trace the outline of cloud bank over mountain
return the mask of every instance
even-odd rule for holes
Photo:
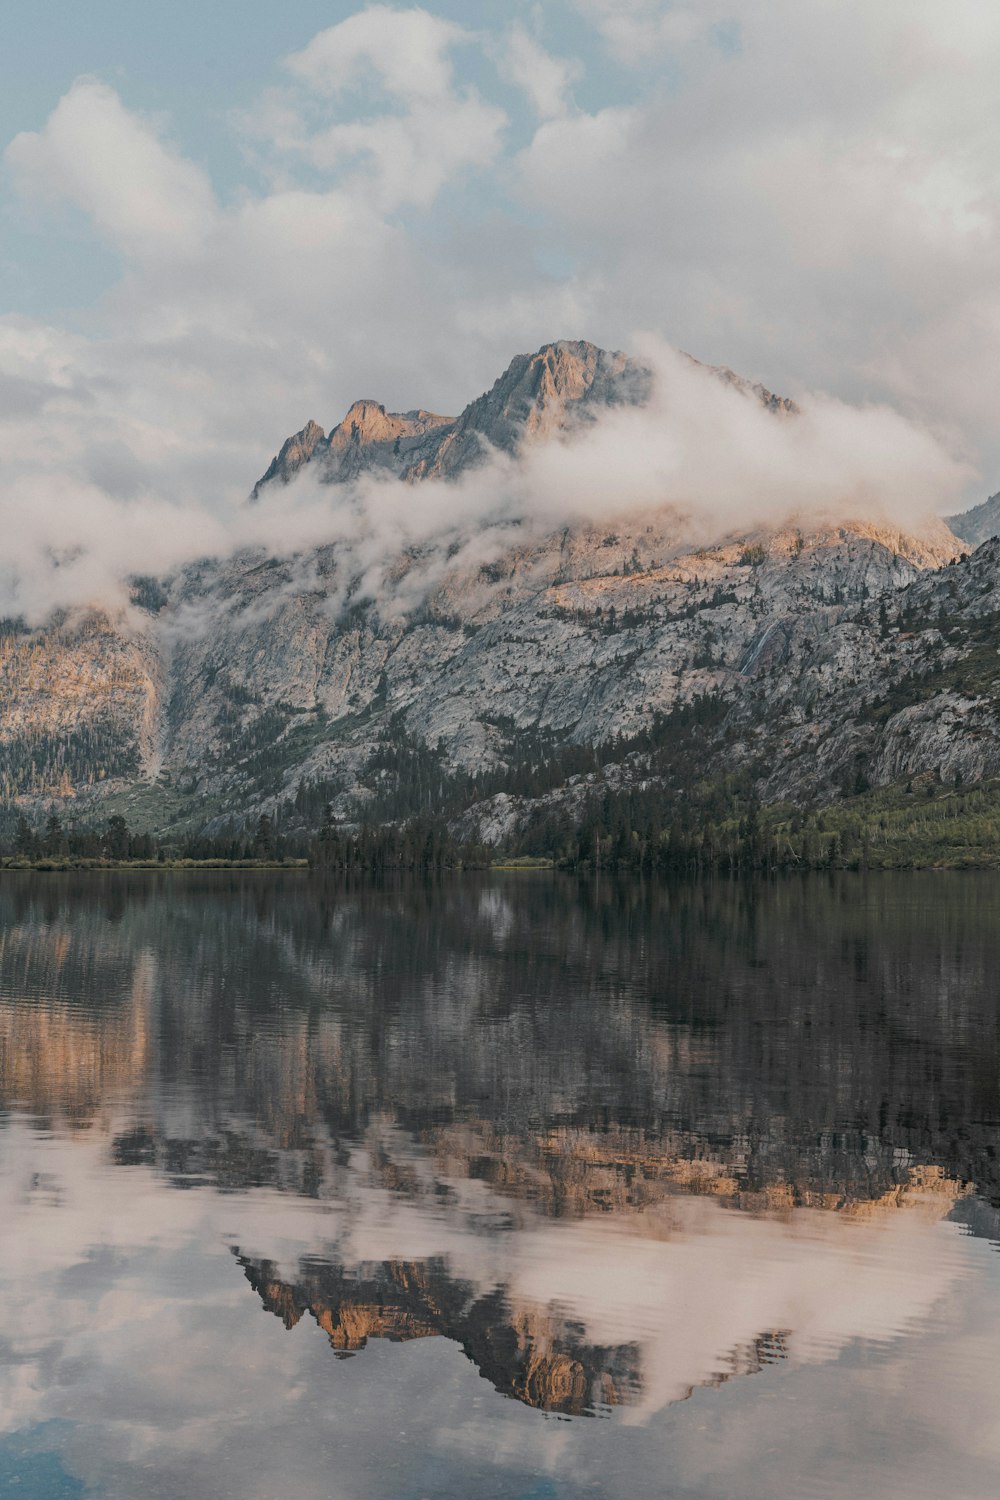
[[[350,602],[375,601],[386,616],[418,608],[447,575],[473,571],[564,528],[598,525],[668,507],[675,513],[678,544],[709,543],[733,532],[787,524],[812,525],[866,517],[917,530],[926,523],[941,502],[959,496],[967,472],[928,432],[885,407],[854,408],[829,398],[813,397],[793,412],[774,412],[751,390],[648,337],[641,343],[642,362],[653,377],[643,404],[588,404],[588,419],[526,439],[514,453],[483,444],[455,474],[405,481],[377,469],[336,484],[317,465],[305,465],[288,484],[264,484],[252,505],[244,493],[222,508],[149,495],[138,501],[91,478],[85,488],[27,470],[0,504],[8,513],[11,538],[0,577],[0,609],[37,624],[55,607],[124,603],[128,575],[168,572],[195,559],[249,547],[280,555],[303,552],[325,543],[337,548],[337,582],[329,601],[334,612]],[[114,451],[105,455],[108,474],[115,469]]]
[[[228,124],[245,157],[244,183],[226,191],[172,141],[169,121],[130,108],[127,84],[87,77],[72,82],[41,127],[18,134],[4,150],[6,209],[58,236],[79,223],[121,266],[117,281],[93,306],[0,316],[0,433],[6,465],[0,516],[9,537],[2,607],[32,610],[99,595],[123,570],[171,568],[190,556],[272,536],[242,511],[246,491],[281,437],[313,414],[329,425],[361,394],[398,409],[457,410],[518,351],[564,335],[640,352],[651,337],[789,392],[826,391],[791,438],[749,431],[738,407],[723,438],[676,393],[667,432],[622,414],[580,446],[533,457],[528,475],[476,478],[472,514],[492,514],[498,485],[518,492],[502,505],[564,514],[548,497],[571,494],[573,507],[682,491],[692,503],[755,508],[766,493],[815,505],[832,492],[947,512],[993,488],[1000,457],[993,406],[1000,323],[996,182],[1000,126],[992,102],[1000,45],[1000,20],[972,0],[942,10],[925,0],[890,0],[875,11],[857,1],[807,11],[788,0],[756,0],[734,17],[722,3],[581,0],[546,13],[517,10],[509,26],[473,30],[431,10],[373,5],[296,44],[262,85],[258,106]],[[311,537],[326,497],[299,498],[274,521],[279,542]]]

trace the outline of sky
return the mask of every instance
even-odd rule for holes
[[[282,439],[312,417],[329,429],[358,397],[454,413],[491,384],[513,355],[564,336],[632,350],[653,339],[736,369],[782,393],[893,408],[953,462],[938,509],[976,502],[1000,487],[995,395],[1000,356],[998,235],[1000,11],[977,0],[741,0],[552,0],[414,7],[313,2],[137,6],[116,0],[42,0],[0,18],[0,434],[8,472],[0,509],[5,532],[32,515],[56,553],[65,518],[141,530],[144,538],[181,527],[195,549],[216,545],[218,517],[240,504]]]

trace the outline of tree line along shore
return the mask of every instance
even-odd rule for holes
[[[821,808],[803,809],[784,804],[761,805],[739,780],[690,788],[682,797],[661,786],[621,789],[597,785],[571,810],[562,802],[534,804],[514,834],[494,846],[457,839],[445,819],[428,814],[380,824],[339,822],[327,803],[317,827],[284,830],[266,813],[248,828],[221,834],[192,833],[168,840],[132,829],[119,813],[99,825],[66,825],[55,810],[37,827],[22,812],[0,847],[2,868],[76,869],[113,867],[284,867],[349,872],[411,871],[515,866],[678,875],[771,873],[785,870],[950,868],[989,869],[1000,867],[1000,780],[964,787],[927,775],[888,788],[864,788]]]

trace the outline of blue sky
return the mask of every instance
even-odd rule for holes
[[[514,354],[563,336],[634,350],[652,338],[731,367],[783,393],[892,407],[963,467],[962,494],[942,488],[939,510],[976,500],[1000,486],[994,379],[1000,363],[1000,9],[969,0],[686,0],[516,0],[509,4],[221,4],[127,5],[118,0],[9,6],[0,24],[0,435],[8,460],[3,506],[36,519],[28,546],[49,555],[74,516],[126,533],[161,507],[187,506],[208,517],[238,505],[284,436],[313,416],[329,428],[358,396],[455,412],[490,384]]]
[[[279,8],[261,1],[177,0],[168,7],[99,0],[80,6],[64,0],[40,0],[31,7],[12,7],[0,27],[0,142],[4,147],[18,132],[42,129],[54,105],[80,76],[93,76],[113,85],[130,108],[160,117],[172,141],[209,171],[219,194],[228,197],[256,178],[243,150],[233,116],[252,109],[262,90],[274,82],[280,58],[303,47],[320,31],[349,17],[361,7],[352,0],[296,0]],[[7,283],[6,309],[44,315],[55,309],[65,318],[79,319],[120,273],[120,263],[80,216],[64,215],[57,236],[46,221],[25,214],[8,189],[0,198],[0,255]],[[577,82],[580,102],[595,108],[630,97],[634,81],[602,48],[598,30],[569,5],[551,0],[543,8],[529,0],[486,0],[478,5],[442,0],[430,9],[475,32],[502,35],[519,17],[555,45],[591,62]],[[462,62],[468,81],[489,86],[509,111],[512,140],[529,130],[516,89],[500,78],[476,48],[469,47]]]

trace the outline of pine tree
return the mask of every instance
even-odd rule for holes
[[[109,818],[107,830],[104,837],[104,848],[107,859],[124,860],[128,858],[129,852],[129,829],[125,819],[120,813]]]
[[[57,813],[53,810],[46,821],[44,837],[44,851],[47,856],[60,856],[66,852],[65,836],[61,822]]]
[[[34,858],[37,851],[35,835],[26,817],[22,814],[18,821],[14,845],[14,852],[17,856],[25,858]]]
[[[253,855],[255,859],[266,860],[271,859],[274,853],[273,832],[272,822],[268,815],[262,813],[257,824],[253,844]]]

